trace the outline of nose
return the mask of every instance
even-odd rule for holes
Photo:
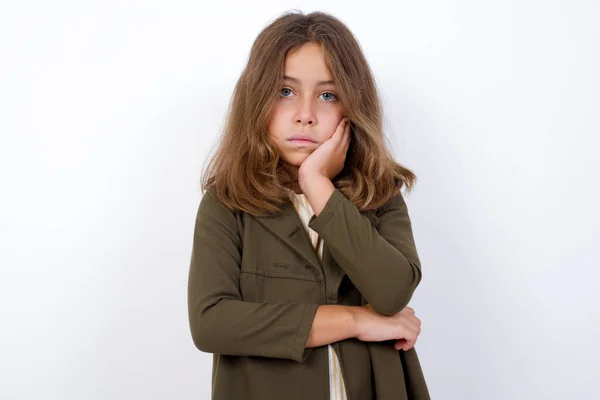
[[[296,123],[299,123],[303,125],[314,125],[316,122],[316,117],[313,108],[312,102],[310,98],[306,98],[297,102],[298,106],[295,115],[295,119]]]

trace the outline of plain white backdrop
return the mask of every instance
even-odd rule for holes
[[[523,399],[591,399],[600,397],[599,337],[600,161],[600,3],[594,0],[414,1],[381,2],[309,1],[219,1],[53,1],[3,2],[0,13],[0,399],[210,399],[211,355],[195,350],[188,330],[186,289],[194,220],[200,196],[200,171],[218,136],[233,88],[255,37],[263,27],[287,9],[328,11],[343,20],[358,37],[373,70],[384,101],[386,131],[399,161],[415,171],[419,182],[407,199],[424,276],[411,304],[424,324],[417,348],[433,399],[488,400]]]

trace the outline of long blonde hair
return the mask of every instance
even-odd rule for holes
[[[303,13],[292,11],[285,13],[262,30],[254,42],[246,65],[235,87],[219,146],[203,172],[201,188],[205,191],[213,187],[218,198],[228,208],[262,216],[276,214],[289,198],[281,183],[281,177],[285,170],[283,161],[274,144],[270,141],[267,128],[272,104],[278,98],[281,88],[284,63],[287,53],[309,42],[319,43],[322,47],[327,65],[336,83],[343,112],[351,124],[351,140],[344,169],[333,181],[334,185],[361,210],[373,209],[382,205],[404,186],[410,191],[416,180],[415,174],[395,161],[387,147],[383,131],[380,100],[371,70],[357,40],[351,32],[339,19],[322,12]]]

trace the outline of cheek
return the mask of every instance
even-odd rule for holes
[[[267,125],[267,130],[269,133],[269,137],[273,138],[273,139],[277,140],[279,138],[277,137],[281,135],[281,122],[279,122],[280,118],[279,120],[277,113],[271,113],[270,117],[269,118],[269,122]]]
[[[285,130],[286,113],[284,109],[280,107],[274,106],[271,111],[269,118],[268,129],[270,134],[275,137],[282,135]]]
[[[324,134],[326,138],[330,138],[334,133],[343,117],[343,113],[342,110],[336,110],[335,112],[331,112],[321,118],[320,120],[323,126],[324,130],[323,134]]]

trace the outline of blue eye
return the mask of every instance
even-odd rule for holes
[[[333,102],[337,100],[338,100],[337,96],[334,94],[330,92],[324,92],[326,93],[322,93],[319,97],[326,96],[328,97],[322,98],[327,102]],[[289,97],[293,94],[292,89],[286,87],[282,87],[280,93],[280,97]]]
[[[323,93],[322,96],[328,95],[334,98],[330,100],[324,99],[325,100],[329,102],[329,101],[333,101],[337,100],[337,96],[334,94],[330,92],[325,92],[327,93]]]

